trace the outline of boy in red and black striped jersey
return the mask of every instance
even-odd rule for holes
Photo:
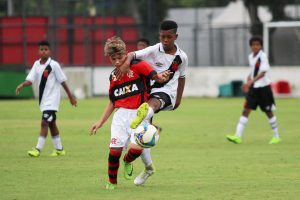
[[[251,48],[252,52],[249,56],[249,64],[251,68],[251,72],[247,78],[247,82],[243,86],[243,90],[246,95],[246,100],[242,114],[237,125],[236,131],[236,135],[227,135],[226,137],[229,141],[237,144],[241,144],[241,138],[245,127],[248,121],[248,118],[252,110],[256,110],[257,106],[267,115],[271,127],[273,132],[273,136],[268,144],[276,144],[281,141],[278,130],[277,125],[277,121],[276,117],[273,112],[275,109],[275,103],[273,95],[270,84],[271,82],[268,77],[268,73],[270,69],[268,59],[266,55],[262,50],[263,41],[259,36],[255,36],[250,39],[249,44]]]
[[[137,109],[140,105],[148,100],[149,92],[148,79],[152,79],[159,82],[165,82],[169,77],[170,73],[169,71],[159,74],[155,71],[152,68],[149,64],[144,61],[135,59],[131,63],[130,68],[125,76],[120,80],[116,78],[115,71],[123,64],[127,57],[126,45],[120,38],[115,36],[107,40],[104,50],[106,56],[109,56],[110,61],[116,68],[110,75],[109,100],[108,104],[99,120],[91,126],[90,133],[95,135],[97,130],[104,124],[115,109],[117,109],[114,114],[111,126],[111,135],[110,148],[108,162],[108,171],[109,181],[106,185],[106,189],[115,189],[117,185],[117,176],[119,165],[119,161],[123,149],[126,148],[128,143],[131,142],[128,152],[124,156],[124,175],[126,179],[132,179],[132,174],[133,168],[131,162],[142,154],[143,148],[137,145],[134,140],[133,135],[134,130],[129,127],[130,122],[136,115]]]

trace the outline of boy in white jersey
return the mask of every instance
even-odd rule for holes
[[[37,82],[39,83],[39,101],[40,109],[42,113],[42,118],[40,134],[36,147],[29,151],[28,150],[28,155],[34,157],[38,157],[44,146],[45,142],[48,132],[48,127],[50,130],[54,147],[55,148],[50,156],[56,156],[65,155],[65,151],[63,148],[60,137],[58,128],[56,124],[56,112],[58,111],[60,102],[60,86],[62,85],[68,96],[71,104],[76,107],[77,101],[72,95],[66,83],[67,79],[60,66],[59,63],[54,60],[50,58],[50,45],[48,41],[41,41],[38,45],[38,52],[40,59],[35,62],[32,68],[25,81],[17,86],[16,91],[17,95],[23,87],[32,85],[32,83]]]
[[[242,140],[241,139],[244,129],[248,121],[248,118],[252,110],[256,110],[258,105],[262,111],[265,112],[269,120],[269,123],[271,127],[273,132],[273,136],[269,142],[269,144],[277,144],[281,141],[278,130],[276,117],[273,113],[273,110],[275,110],[275,103],[273,95],[270,84],[270,80],[268,76],[268,72],[270,68],[267,56],[262,50],[263,40],[259,37],[255,36],[250,39],[249,44],[251,48],[252,52],[249,56],[249,64],[251,68],[251,72],[247,78],[247,82],[243,86],[243,90],[246,94],[246,101],[244,105],[244,109],[237,125],[236,131],[236,135],[227,135],[226,138],[231,142],[236,144],[240,144]]]
[[[159,34],[160,43],[146,48],[142,50],[129,53],[123,69],[127,69],[131,60],[135,58],[145,60],[159,73],[168,70],[172,72],[169,80],[163,83],[151,82],[151,93],[149,101],[147,103],[143,103],[139,108],[137,113],[137,117],[132,120],[130,126],[131,128],[135,128],[145,119],[149,119],[153,117],[153,115],[161,110],[174,110],[180,105],[185,84],[186,69],[188,65],[188,59],[186,54],[179,47],[175,42],[178,36],[177,31],[178,27],[176,21],[166,20],[161,23]],[[154,169],[150,153],[150,149],[144,149],[144,150],[141,156],[142,160],[145,165],[145,169],[134,181],[135,185],[140,185],[144,184],[148,177],[154,173]]]

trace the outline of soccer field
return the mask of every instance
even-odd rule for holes
[[[57,114],[57,121],[67,155],[63,157],[49,157],[53,148],[51,138],[48,137],[44,150],[39,158],[30,158],[26,152],[36,145],[39,132],[41,115],[37,100],[0,100],[0,147],[0,200],[33,200],[37,199],[50,200],[58,199],[83,200],[155,199],[202,200],[264,200],[268,199],[285,200],[295,200],[300,198],[300,125],[299,121],[300,113],[300,99],[277,99],[277,108],[276,112],[282,143],[275,145],[267,144],[272,136],[268,121],[262,112],[258,111],[252,113],[244,135],[242,144],[238,145],[227,142],[224,135],[234,133],[236,124],[242,110],[243,98],[211,99],[184,98],[181,107],[173,112],[162,112],[156,115],[154,121],[164,128],[157,146],[152,149],[152,154],[157,171],[144,186],[138,187],[123,178],[123,169],[121,164],[118,179],[118,188],[112,192],[104,189],[107,178],[107,166],[108,148],[110,133],[110,119],[96,136],[88,136],[88,129],[100,116],[108,100],[104,97],[85,100],[79,100],[77,108],[72,108],[67,100],[62,100],[61,109]],[[134,164],[134,176],[140,173],[143,167],[139,158]]]

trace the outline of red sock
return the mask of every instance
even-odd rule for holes
[[[126,154],[124,156],[124,161],[128,163],[133,161],[141,155],[143,151],[143,149],[130,148]]]
[[[117,178],[119,166],[119,160],[122,153],[122,151],[113,149],[110,149],[109,153],[108,164],[108,170],[109,182],[113,184],[117,184]]]

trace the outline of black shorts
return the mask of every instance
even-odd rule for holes
[[[270,85],[267,86],[259,88],[255,88],[251,87],[249,90],[249,91],[246,96],[246,100],[245,105],[244,107],[249,109],[256,110],[256,109],[258,105],[263,112],[268,112],[272,111],[275,107],[275,101],[273,95],[273,93]]]
[[[160,111],[161,110],[165,109],[167,107],[172,105],[171,99],[169,95],[163,92],[157,92],[150,94],[149,100],[151,98],[155,98],[159,100],[161,103],[161,105],[158,111],[156,111],[156,113]]]
[[[56,111],[52,110],[45,110],[47,111],[43,111],[42,116],[42,120],[44,120],[48,122],[52,122],[56,120]]]

